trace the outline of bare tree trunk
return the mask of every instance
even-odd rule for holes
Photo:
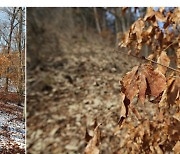
[[[93,10],[94,10],[94,14],[95,18],[96,26],[98,33],[101,34],[101,28],[99,22],[97,10],[98,9],[94,7]]]
[[[23,70],[22,66],[23,68],[22,57],[22,30],[23,20],[23,16],[22,7],[20,7],[19,10],[19,29],[18,34],[19,32],[18,37],[19,37],[18,40],[18,44],[19,58],[19,76],[18,91],[19,89],[18,93],[21,95],[23,95],[23,85],[22,87],[23,81]]]
[[[123,29],[121,23],[121,18],[118,17],[120,16],[118,16],[120,12],[119,8],[115,8],[115,15],[116,19],[115,17],[115,23],[116,37],[116,47],[117,47],[120,41],[120,36],[122,30],[123,32]]]

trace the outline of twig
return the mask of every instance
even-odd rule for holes
[[[178,40],[175,40],[175,41],[168,45],[164,50],[165,51],[171,46],[176,43],[178,43]]]
[[[153,60],[147,58],[143,56],[141,57],[135,56],[137,55],[129,54],[119,50],[120,52],[126,55],[130,56],[143,60],[150,61],[151,62],[162,66],[174,71],[178,73],[180,73],[180,71],[179,71],[176,69],[172,68],[172,67],[161,64]],[[116,51],[116,50],[115,49],[115,51]]]
[[[149,59],[145,57],[143,57],[144,59],[151,62],[162,66],[172,70],[176,72],[180,73],[180,71],[177,70],[169,66],[164,65],[157,62],[153,60]]]

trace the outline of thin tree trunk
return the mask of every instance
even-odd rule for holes
[[[94,14],[95,18],[96,26],[98,33],[101,34],[101,28],[99,22],[97,10],[98,9],[94,7],[93,10],[94,10]]]
[[[23,95],[23,85],[22,87],[23,81],[23,73],[22,64],[23,66],[22,61],[22,30],[23,18],[22,9],[20,6],[19,11],[19,30],[18,34],[19,32],[18,37],[19,37],[18,42],[19,59],[19,81],[18,90],[20,91],[18,91],[20,95]]]

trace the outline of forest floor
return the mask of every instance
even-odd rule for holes
[[[25,152],[25,123],[23,119],[23,107],[17,106],[17,105],[12,103],[8,103],[0,102],[0,110],[1,108],[0,115],[0,153],[11,153],[9,154],[17,153],[24,154]]]
[[[27,125],[28,129],[27,134],[27,150],[29,154],[38,154],[43,153],[52,154],[61,153],[66,154],[83,153],[87,143],[85,139],[86,130],[92,136],[94,122],[96,118],[97,123],[102,123],[101,130],[101,143],[99,146],[100,152],[104,154],[117,153],[128,153],[126,149],[125,140],[129,145],[131,141],[126,139],[132,135],[136,136],[139,133],[145,131],[142,125],[137,126],[139,123],[134,115],[130,113],[126,121],[135,121],[132,125],[128,125],[131,129],[126,129],[122,130],[115,135],[115,131],[117,127],[120,114],[121,102],[120,91],[121,93],[121,87],[119,82],[125,73],[132,69],[132,67],[138,64],[137,60],[127,56],[119,52],[114,51],[115,48],[107,42],[97,37],[91,38],[87,40],[77,36],[68,41],[65,38],[60,40],[63,53],[55,53],[51,55],[45,55],[46,62],[32,70],[28,70],[27,85],[28,94],[27,101]],[[148,103],[143,106],[144,107],[136,105],[141,116],[150,115],[148,120],[152,120],[153,116],[157,112],[156,105]],[[137,127],[136,132],[133,132],[133,127]]]
[[[78,38],[72,38],[71,42],[61,40],[61,44],[63,45],[63,54],[56,53],[53,56],[47,55],[47,60],[45,65],[38,66],[33,70],[28,70],[27,85],[28,94],[27,101],[27,125],[28,129],[27,134],[27,147],[28,153],[42,153],[46,150],[46,153],[82,153],[86,145],[85,137],[86,129],[88,129],[90,134],[92,129],[91,129],[95,119],[100,123],[105,119],[103,131],[104,137],[101,147],[103,153],[110,153],[115,152],[118,148],[119,137],[113,137],[113,133],[114,129],[117,125],[120,109],[120,86],[119,81],[126,72],[132,68],[136,64],[135,60],[115,51],[114,52],[114,47],[105,41],[94,38],[89,41]]]

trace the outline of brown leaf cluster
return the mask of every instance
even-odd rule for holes
[[[174,12],[168,11],[167,11],[163,8],[159,8],[159,10],[155,12],[153,8],[147,8],[147,11],[144,17],[141,17],[131,25],[130,30],[125,33],[124,37],[118,46],[123,47],[127,47],[131,50],[135,52],[136,54],[140,52],[140,51],[144,45],[150,46],[153,51],[157,51],[155,52],[158,56],[162,50],[163,51],[165,49],[170,45],[174,48],[176,44],[175,44],[171,45],[173,43],[173,40],[178,40],[176,39],[180,37],[176,35],[175,35],[177,28],[180,23],[179,17],[180,15],[179,7],[175,9]],[[163,30],[159,27],[158,22],[162,22],[164,25],[164,30]]]
[[[134,67],[131,72],[129,72],[125,75],[123,79],[122,78],[123,91],[127,98],[132,102],[135,96],[138,94],[138,97],[141,102],[144,103],[146,96],[146,95],[150,97],[152,96],[156,98],[166,89],[166,79],[164,75],[159,71],[158,70],[154,70],[152,66],[149,64],[142,64],[142,65]]]
[[[179,33],[180,27],[180,8],[176,8],[172,10],[168,10],[164,8],[160,8],[156,11],[152,8],[148,8],[145,16],[140,18],[134,22],[120,44],[120,47],[124,47],[128,48],[130,55],[133,51],[137,55],[139,54],[143,46],[149,46],[152,51],[147,54],[149,54],[148,58],[143,58],[151,62],[151,64],[142,64],[133,68],[130,72],[126,73],[121,81],[122,85],[121,100],[121,114],[119,122],[120,127],[118,128],[122,131],[123,129],[128,130],[124,142],[120,144],[120,149],[117,153],[129,152],[130,153],[163,153],[170,152],[179,153],[179,148],[180,110],[180,78],[179,74],[180,64],[180,42],[179,44],[180,37]],[[153,105],[157,108],[155,114],[148,117],[146,113],[141,114],[147,110],[141,106],[141,111],[136,107],[142,102],[146,107],[146,98],[148,102],[158,103]],[[133,121],[125,120],[128,114],[131,118],[133,113],[139,122],[138,124],[133,125]],[[164,24],[163,28],[159,28],[158,22],[162,22]],[[170,67],[170,62],[175,62],[173,68]],[[125,146],[128,151],[122,151]],[[173,50],[168,53],[167,48]],[[173,56],[175,61],[171,61]],[[152,63],[156,64],[156,69],[155,67]],[[131,112],[128,113],[130,108]],[[136,101],[136,105],[132,105],[135,103]]]
[[[178,153],[179,151],[179,133],[180,125],[178,124],[176,119],[168,117],[170,116],[163,111],[161,111],[156,113],[156,114],[151,121],[148,116],[144,116],[142,121],[141,122],[141,123],[136,126],[131,122],[127,122],[123,123],[123,127],[120,128],[120,132],[125,130],[126,137],[122,139],[119,149],[117,153],[125,153],[123,152],[132,153],[158,153],[162,154],[168,151],[173,151],[171,152]],[[124,148],[126,149],[124,152]]]

